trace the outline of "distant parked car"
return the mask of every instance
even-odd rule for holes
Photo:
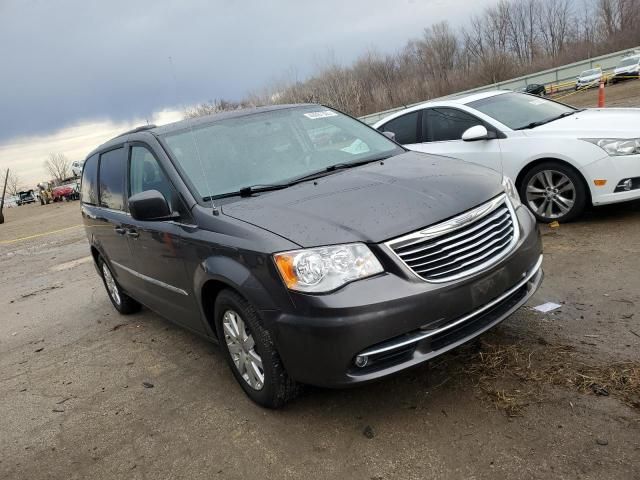
[[[424,103],[395,113],[376,123],[374,127],[383,132],[393,132],[398,142],[413,150],[453,157],[491,167],[514,180],[522,200],[540,221],[567,221],[578,217],[587,204],[598,205],[640,199],[640,109],[579,109],[546,99],[508,91],[490,91]]]
[[[75,177],[79,177],[81,176],[84,163],[84,161],[74,161],[71,166],[72,172]]]
[[[53,201],[55,202],[60,201],[79,200],[79,187],[77,183],[72,184],[67,184],[56,187],[52,190]]]
[[[17,198],[16,202],[18,206],[25,205],[23,204],[35,203],[36,201],[35,195],[33,190],[27,190],[29,191],[24,191],[18,192]]]
[[[524,88],[523,93],[527,93],[540,96],[545,96],[546,94],[546,90],[544,85],[540,84],[529,84]]]
[[[601,68],[592,68],[594,69],[585,70],[578,76],[576,81],[575,90],[584,89],[599,85],[600,82],[603,77],[603,73]]]
[[[616,83],[623,80],[631,78],[640,78],[640,55],[632,55],[621,60],[614,70],[613,76],[611,79],[611,83]]]

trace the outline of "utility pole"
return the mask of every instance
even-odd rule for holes
[[[6,191],[7,183],[8,181],[9,169],[7,168],[3,190],[2,197],[0,197],[0,224],[3,224],[4,222],[3,208],[4,204],[4,199]]]

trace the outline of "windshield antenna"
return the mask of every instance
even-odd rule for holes
[[[213,193],[209,185],[208,179],[205,173],[203,164],[199,149],[199,146],[193,130],[193,126],[191,121],[189,121],[189,130],[203,178],[205,182],[205,186],[209,194],[208,198],[213,214],[217,216],[220,213],[213,200]],[[174,86],[176,91],[176,98],[180,98],[178,83],[176,72],[172,57],[168,57],[174,82]],[[183,112],[187,112],[185,104],[179,100],[178,100]]]

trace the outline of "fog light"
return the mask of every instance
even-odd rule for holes
[[[618,187],[625,191],[630,191],[632,188],[632,180],[633,179],[629,178],[622,181],[618,184]]]
[[[355,365],[360,368],[362,368],[366,366],[368,362],[368,356],[364,355],[357,355],[355,359]]]

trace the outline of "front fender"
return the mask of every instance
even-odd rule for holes
[[[204,318],[207,318],[204,309],[203,293],[205,284],[210,281],[216,282],[224,288],[224,286],[234,290],[243,297],[258,311],[281,311],[285,301],[290,306],[291,300],[271,260],[268,255],[243,253],[237,259],[227,256],[210,256],[200,263],[194,274],[194,291]],[[262,319],[271,317],[267,316]]]

